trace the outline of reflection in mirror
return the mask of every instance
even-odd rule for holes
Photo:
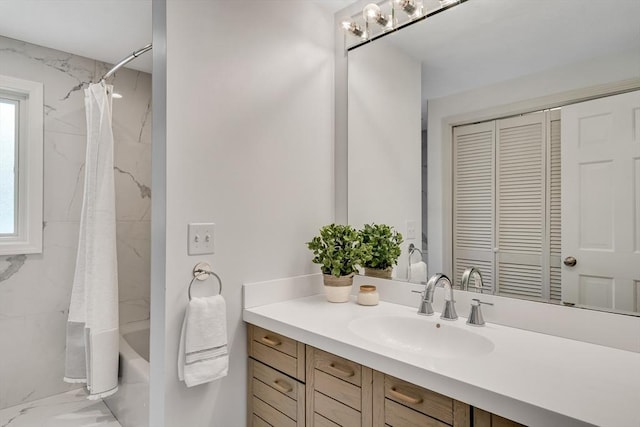
[[[640,107],[640,28],[635,17],[640,16],[640,1],[620,0],[511,2],[472,0],[348,52],[348,195],[348,223],[357,226],[371,221],[392,225],[405,235],[405,246],[394,277],[407,279],[409,244],[422,248],[430,273],[445,272],[459,286],[463,270],[474,265],[482,272],[485,293],[628,313],[640,313],[640,278],[636,266],[640,264],[640,185]]]

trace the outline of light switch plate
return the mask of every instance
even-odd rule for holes
[[[214,239],[215,237],[215,223],[190,223],[188,226],[188,255],[192,255],[211,254],[215,253]]]
[[[405,235],[406,240],[415,240],[416,238],[416,222],[412,220],[407,220],[406,223],[406,237]]]

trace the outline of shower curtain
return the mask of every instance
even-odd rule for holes
[[[111,95],[112,87],[103,81],[85,88],[85,102],[87,122],[87,138],[84,195],[81,214],[78,250],[67,327],[67,337],[65,381],[75,383],[86,381],[90,399],[100,399],[116,392],[118,384],[118,357],[119,343],[117,262],[116,251],[116,228]]]

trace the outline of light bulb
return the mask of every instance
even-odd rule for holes
[[[348,32],[358,37],[362,37],[364,33],[360,25],[359,26],[356,22],[352,22],[347,20],[343,20],[341,23],[343,29]]]
[[[369,3],[371,4],[366,5],[363,10],[363,16],[365,20],[375,19],[377,16],[381,14],[381,10],[379,6],[373,3]]]
[[[383,15],[382,15],[380,7],[377,4],[371,3],[364,7],[363,12],[363,16],[366,22],[370,22],[368,21],[373,20],[377,23],[382,26],[387,26],[389,20]]]
[[[415,1],[413,0],[395,0],[395,4],[410,16],[415,14],[417,10],[418,9]]]

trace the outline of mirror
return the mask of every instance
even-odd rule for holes
[[[455,174],[460,150],[454,150],[454,129],[481,122],[493,129],[494,148],[500,146],[501,125],[511,126],[510,117],[530,117],[532,112],[561,109],[542,113],[542,130],[549,135],[555,129],[564,136],[568,121],[562,119],[558,124],[550,117],[568,116],[575,103],[640,88],[640,30],[636,17],[640,15],[640,3],[632,0],[594,0],[584,4],[582,0],[509,2],[493,0],[470,0],[450,9],[348,51],[348,222],[357,227],[370,222],[391,224],[405,236],[404,249],[395,272],[396,279],[406,279],[409,264],[407,250],[411,243],[422,249],[430,274],[443,271],[459,284],[462,271],[455,259],[454,230],[460,201],[455,199],[454,186],[461,181]],[[538,255],[540,267],[553,277],[541,285],[547,292],[545,297],[500,292],[500,284],[510,272],[499,273],[494,263],[491,274],[498,294],[542,301],[565,302],[586,307],[630,314],[640,312],[640,277],[625,277],[624,291],[608,273],[587,272],[578,279],[581,285],[568,292],[566,275],[573,271],[561,261],[575,255],[580,266],[591,264],[587,259],[565,251],[564,245],[546,257]],[[572,224],[590,224],[593,231],[594,216],[611,218],[595,196],[579,202],[578,218],[569,218],[567,209],[555,213],[565,239]],[[628,189],[629,208],[638,213],[640,204],[633,180],[640,155],[636,147],[629,162],[631,174],[621,187]],[[640,135],[640,109],[633,106],[627,116],[630,131]],[[576,192],[578,177],[562,180],[562,200]],[[629,269],[640,262],[636,252],[615,262],[617,269]],[[544,163],[542,177],[547,187],[542,203],[550,207],[550,164]],[[640,228],[640,214],[636,213],[628,227],[617,227],[619,235]],[[505,265],[522,254],[486,255]],[[601,132],[574,114],[574,120],[583,123],[591,136]],[[552,214],[544,214],[542,229],[552,229]],[[604,170],[594,170],[584,177],[609,176]],[[606,186],[593,187],[593,194],[607,195]],[[494,177],[498,168],[494,153],[490,169]],[[551,231],[546,231],[541,240],[549,240]],[[488,252],[503,250],[495,245]],[[630,95],[633,104],[640,96]],[[553,299],[553,282],[558,286]],[[499,190],[494,183],[492,197]],[[574,156],[569,151],[563,161]],[[640,246],[639,237],[631,245]],[[593,239],[606,239],[603,233]],[[590,216],[583,212],[601,212]],[[592,184],[603,180],[592,179]]]

